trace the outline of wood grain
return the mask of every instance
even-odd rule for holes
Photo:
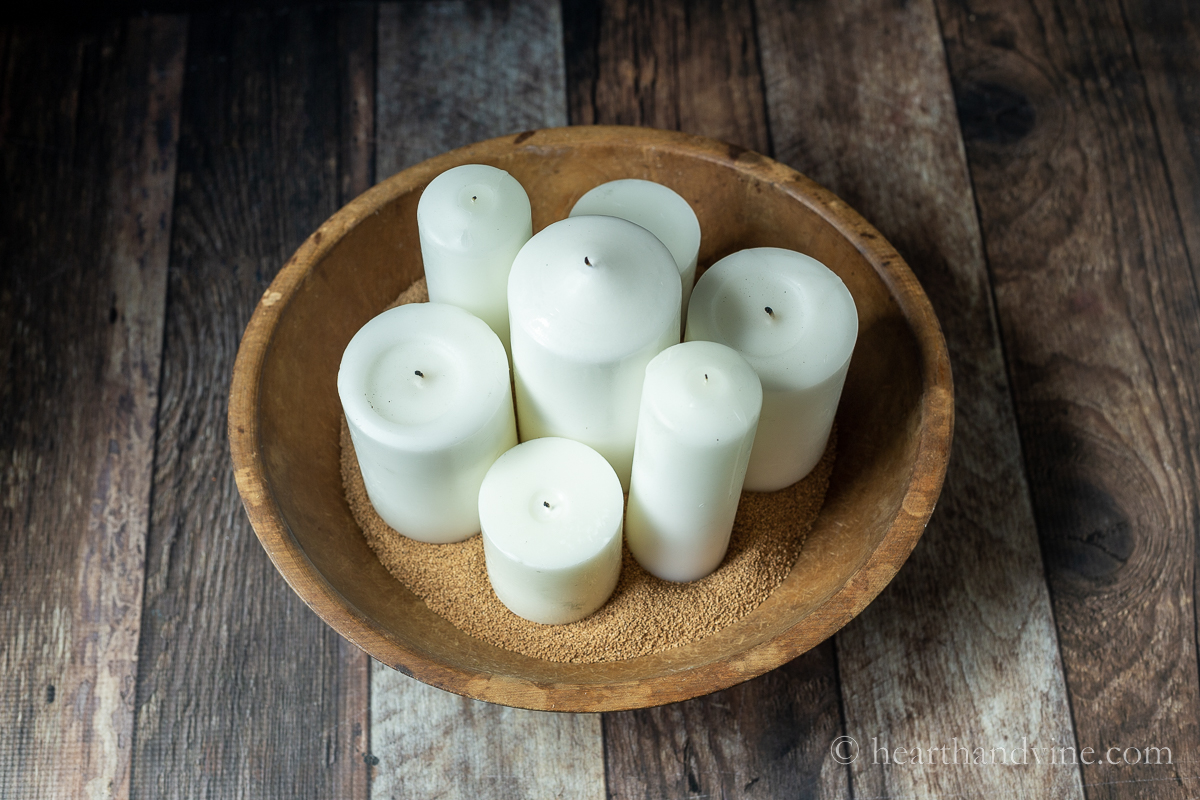
[[[1136,71],[1144,84],[1157,144],[1161,149],[1171,187],[1171,196],[1182,225],[1192,271],[1200,260],[1200,16],[1195,5],[1184,0],[1127,0],[1121,4],[1124,21],[1132,40]]]
[[[1072,744],[1071,724],[1042,567],[977,222],[935,12],[931,3],[890,4],[825,2],[801,6],[788,0],[760,0],[757,11],[772,130],[779,157],[835,191],[876,225],[913,268],[938,312],[951,354],[956,388],[956,431],[951,465],[938,510],[907,566],[880,598],[836,637],[848,734],[860,742],[861,755],[852,767],[856,796],[927,796],[1013,793],[1057,797],[1080,796],[1078,771],[1070,768],[907,767],[878,765],[874,743],[886,748],[936,747],[969,740],[982,747],[1020,747],[1024,737],[1045,747]]]
[[[606,773],[610,797],[844,798],[850,795],[848,769],[828,757],[830,745],[842,734],[833,647],[828,642],[767,674],[736,687],[701,698],[647,710],[604,714]]]
[[[304,237],[336,208],[339,183],[339,121],[345,99],[339,95],[338,11],[307,7],[302,9],[196,15],[191,22],[183,103],[174,232],[171,249],[160,412],[138,681],[134,795],[146,797],[345,797],[363,788],[363,781],[347,781],[346,759],[365,771],[361,757],[354,761],[353,721],[340,717],[357,688],[342,671],[338,637],[302,604],[274,569],[250,530],[235,487],[225,433],[227,387],[242,328],[270,279]]]
[[[386,4],[380,7],[376,160],[384,177],[426,158],[471,142],[511,132],[566,124],[561,22],[557,3],[536,0],[506,4],[439,2],[408,5]],[[377,760],[372,797],[459,797],[474,793],[500,798],[534,797],[601,798],[604,784],[600,716],[593,714],[554,714],[506,708],[452,695],[419,682],[376,662],[372,683],[372,761]]]
[[[762,77],[759,69],[751,4],[727,0],[633,2],[618,0],[597,3],[569,0],[564,5],[565,38],[568,44],[567,61],[569,111],[572,124],[613,124],[638,125],[696,133],[769,155],[771,148],[764,109]]]
[[[1159,766],[1092,765],[1082,770],[1089,797],[1193,797],[1197,790],[1194,756],[1200,749],[1200,708],[1194,595],[1197,518],[1197,424],[1200,419],[1200,336],[1195,317],[1200,301],[1184,235],[1152,103],[1136,61],[1123,8],[1116,2],[1084,4],[1045,2],[1015,4],[983,2],[966,9],[946,2],[940,7],[1004,335],[1079,744],[1095,748],[1171,747],[1175,764]],[[1175,153],[1181,131],[1169,136]],[[1180,73],[1183,86],[1196,76]]]
[[[78,32],[45,27],[17,28],[6,35],[0,150],[3,154],[0,302],[0,450],[6,454],[0,475],[4,503],[0,509],[0,637],[4,642],[4,701],[0,719],[0,796],[128,797],[135,680],[153,449],[175,158],[186,24],[180,17],[149,17]]]
[[[827,642],[786,667],[725,692],[661,708],[605,714],[606,781],[610,797],[659,797],[701,795],[761,797],[841,797],[847,793],[848,772],[827,758],[829,745],[842,733],[833,645]],[[572,124],[634,124],[676,129],[720,139],[749,150],[771,154],[753,15],[750,5],[726,2],[631,4],[620,0],[598,4],[564,2],[569,104]]]
[[[482,0],[439,0],[420,3],[390,3],[380,4],[377,145],[378,174],[382,178],[432,156],[477,141],[532,128],[566,125],[561,17],[557,1],[547,0],[517,0],[493,3]]]
[[[599,714],[560,714],[502,707],[456,696],[416,682],[387,667],[379,666],[374,673],[374,752],[379,760],[372,787],[375,798],[457,798],[475,796],[504,800],[522,800],[533,797],[573,798],[600,798],[604,796],[604,771]]]
[[[337,20],[340,123],[338,168],[339,205],[344,205],[370,188],[374,182],[375,152],[375,99],[377,28],[377,6],[369,3],[349,3],[339,7]],[[370,796],[370,779],[373,769],[370,747],[371,678],[372,660],[366,653],[340,636],[338,642],[339,674],[334,773],[332,783],[339,788],[341,800],[367,800]]]

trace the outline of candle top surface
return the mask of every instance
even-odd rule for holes
[[[729,441],[744,435],[748,427],[756,423],[761,410],[762,390],[758,375],[746,360],[730,347],[710,341],[691,341],[668,348],[653,359],[647,366],[642,402],[665,427],[684,439],[698,443]]]
[[[701,230],[696,214],[688,202],[672,189],[656,182],[638,179],[622,179],[605,183],[588,191],[576,203],[568,216],[598,215],[622,218],[646,228],[666,245],[681,272],[696,265],[701,238]]]
[[[535,568],[562,569],[586,562],[602,551],[611,540],[614,530],[620,531],[623,513],[623,495],[621,485],[612,467],[593,449],[576,441],[554,437],[530,440],[504,453],[487,473],[480,490],[480,520],[483,532],[492,544],[512,560]]]
[[[344,353],[338,373],[338,389],[347,418],[372,438],[408,450],[433,450],[461,441],[480,429],[495,413],[509,379],[507,357],[499,338],[483,321],[458,307],[436,303],[411,303],[386,311],[371,320],[353,336]]]
[[[682,286],[677,266],[667,247],[649,231],[629,221],[609,216],[579,216],[555,222],[533,236],[518,253],[510,274],[508,290],[511,325],[522,328],[535,342],[565,358],[585,362],[600,362],[619,359],[640,350],[679,320]]]
[[[696,284],[689,307],[686,341],[705,340],[726,344],[739,352],[759,374],[764,389],[783,387],[794,388],[819,384],[840,370],[852,355],[858,332],[858,314],[852,295],[839,277],[820,262],[804,254],[779,248],[754,248],[733,253],[714,264]]]
[[[506,244],[515,237],[527,235],[531,218],[531,206],[526,192],[519,182],[504,170],[485,165],[469,164],[452,168],[435,177],[422,192],[417,209],[417,217],[422,236],[447,249],[463,251],[486,251]]]

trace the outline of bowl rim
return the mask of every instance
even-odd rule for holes
[[[301,599],[339,634],[383,663],[434,687],[476,699],[528,709],[589,712],[649,707],[689,699],[733,686],[776,668],[824,641],[860,613],[894,577],[920,539],[942,488],[949,459],[954,420],[953,389],[949,356],[941,328],[930,302],[910,268],[882,235],[836,195],[790,167],[736,145],[680,132],[625,126],[573,126],[535,130],[486,140],[436,156],[385,179],[337,211],[301,244],[264,292],[245,329],[234,364],[228,407],[228,435],[237,486],[254,531],[276,568]],[[279,319],[314,266],[351,230],[378,208],[480,150],[507,147],[547,148],[610,143],[620,139],[640,147],[677,150],[740,172],[747,178],[773,184],[807,207],[848,240],[873,267],[897,303],[917,342],[922,373],[919,442],[901,506],[884,537],[847,581],[800,622],[776,636],[723,659],[663,675],[607,684],[571,683],[547,684],[448,665],[409,649],[376,627],[319,572],[287,525],[268,482],[262,455],[258,414],[262,371]]]

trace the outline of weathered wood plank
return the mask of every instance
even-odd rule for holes
[[[562,125],[566,123],[561,20],[557,4],[546,0],[507,3],[437,2],[408,5],[387,4],[380,7],[376,159],[380,176],[389,175],[423,159],[458,146],[515,131]],[[455,696],[419,683],[383,665],[375,663],[372,682],[372,760],[378,759],[372,786],[372,797],[461,797],[473,794],[501,798],[551,797],[590,798],[603,796],[604,778],[600,715],[543,713],[505,708]]]
[[[763,102],[763,85],[758,63],[751,5],[731,0],[629,2],[625,0],[596,3],[568,0],[563,9],[568,46],[567,61],[569,110],[572,124],[626,124],[687,131],[726,141],[767,154],[771,149]]]
[[[351,767],[367,768],[354,753],[353,721],[340,716],[360,690],[344,672],[338,636],[304,606],[270,564],[245,519],[233,478],[225,431],[228,383],[241,332],[256,302],[280,266],[311,231],[337,207],[339,187],[339,122],[347,98],[340,95],[337,8],[308,6],[294,9],[196,15],[191,22],[184,90],[174,232],[171,248],[161,396],[138,682],[133,795],[144,797],[342,797],[365,791],[365,777],[354,780]]]
[[[908,564],[880,598],[836,637],[847,732],[862,748],[852,768],[853,791],[860,796],[1018,795],[1063,797],[1080,796],[1078,771],[1062,767],[884,766],[895,748],[953,746],[1021,748],[1023,739],[1045,748],[1072,744],[1072,730],[1053,625],[973,200],[934,8],[930,2],[887,5],[865,2],[798,4],[789,0],[759,0],[757,7],[771,126],[779,157],[835,191],[881,230],[912,266],[939,314],[953,363],[956,397],[956,433],[950,468],[937,512]]]
[[[745,684],[701,698],[654,709],[604,714],[606,773],[610,797],[651,798],[698,797],[759,798],[849,797],[849,778],[846,767],[829,758],[830,745],[842,734],[833,647],[827,643],[775,670]]]
[[[381,179],[429,157],[480,140],[537,127],[566,125],[561,15],[557,3],[550,0],[518,0],[495,4],[480,0],[439,0],[420,3],[386,3],[380,5],[377,124],[377,170]]]
[[[1194,797],[1199,784],[1194,766],[1200,743],[1195,597],[1200,360],[1199,295],[1187,249],[1180,210],[1173,200],[1164,142],[1178,142],[1178,132],[1162,139],[1120,2],[1066,3],[939,3],[1004,336],[1079,746],[1096,748],[1107,762],[1108,747],[1128,748],[1171,747],[1174,764],[1153,766],[1100,763],[1082,767],[1088,797]],[[1193,72],[1177,76],[1183,86],[1199,77]]]
[[[0,206],[5,209],[0,237],[0,387],[0,495],[0,623],[4,684],[0,723],[0,795],[7,797],[128,797],[135,681],[172,201],[186,22],[178,17],[147,17],[79,32],[53,28],[15,28],[7,38],[0,133]]]
[[[604,775],[599,714],[562,714],[508,708],[459,697],[419,683],[376,662],[373,685],[373,752],[379,760],[372,783],[373,798],[458,798],[475,796],[508,800],[536,797],[570,798],[601,798],[604,793]]]
[[[377,29],[377,5],[364,3],[351,3],[340,7],[338,14],[338,42],[340,107],[341,111],[338,168],[339,203],[343,205],[371,187],[374,182],[375,150],[375,96]],[[339,669],[336,744],[333,784],[340,787],[340,800],[367,800],[370,796],[370,695],[372,660],[366,653],[344,639],[338,638]]]
[[[848,771],[828,758],[830,745],[842,733],[834,653],[830,642],[781,669],[724,692],[667,707],[604,715],[607,788],[611,797],[678,797],[700,795],[739,797],[844,797],[848,790]],[[564,4],[569,104],[572,123],[635,124],[677,129],[725,140],[758,152],[771,153],[752,9],[746,4],[714,0],[702,3],[660,2],[637,4],[617,0],[600,5],[572,2]]]
[[[1188,0],[1123,0],[1122,6],[1126,24],[1132,37],[1137,70],[1143,82],[1152,114],[1151,118],[1171,184],[1172,198],[1180,217],[1191,265],[1200,264],[1200,10]]]

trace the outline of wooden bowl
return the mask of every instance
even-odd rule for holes
[[[948,459],[953,421],[952,384],[947,350],[932,308],[910,269],[877,231],[834,195],[788,167],[734,145],[672,132],[624,127],[580,127],[532,131],[471,145],[423,162],[386,180],[341,209],[306,240],[265,292],[244,334],[233,374],[228,425],[237,482],[249,518],[270,558],[298,595],[338,632],[382,662],[433,686],[477,699],[531,709],[592,712],[653,706],[711,693],[769,671],[817,645],[857,615],[890,581],[916,544],[939,495]],[[671,186],[690,202],[701,220],[701,267],[734,251],[758,245],[791,248],[812,255],[838,273],[855,297],[861,328],[838,414],[838,453],[826,502],[789,576],[756,611],[717,633],[685,646],[625,661],[594,664],[554,663],[517,654],[468,636],[434,613],[388,573],[368,546],[347,506],[339,471],[339,404],[335,379],[343,350],[354,333],[423,273],[416,224],[416,204],[425,185],[444,170],[465,163],[484,163],[508,170],[530,194],[535,231],[564,217],[583,192],[605,181],[636,176]]]

